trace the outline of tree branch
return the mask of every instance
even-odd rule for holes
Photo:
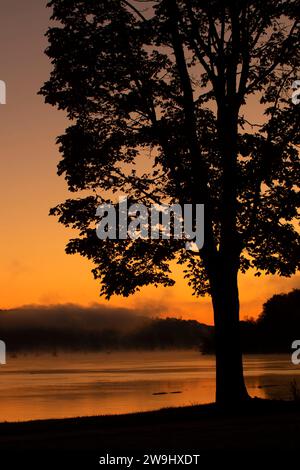
[[[147,21],[147,20],[139,10],[128,1],[126,0],[122,0],[122,4],[123,3],[128,7],[141,19],[145,22]]]
[[[298,25],[298,20],[295,20],[295,21],[292,27],[288,36],[285,40],[282,45],[281,51],[278,53],[277,58],[274,62],[266,71],[256,78],[246,89],[246,93],[248,93],[248,94],[261,82],[270,74],[274,71],[279,64],[281,59],[284,54],[286,50],[293,33]]]

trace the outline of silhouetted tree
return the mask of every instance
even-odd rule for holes
[[[292,86],[299,60],[299,0],[159,0],[155,1],[95,0],[51,0],[55,24],[48,32],[49,46],[47,53],[53,64],[52,76],[41,91],[47,102],[66,111],[73,123],[58,140],[62,157],[57,171],[66,178],[70,192],[86,191],[51,210],[63,224],[79,230],[79,236],[68,243],[67,253],[80,253],[94,262],[94,276],[101,281],[101,294],[108,298],[114,294],[128,295],[148,284],[173,286],[169,265],[172,259],[186,265],[186,276],[196,295],[211,294],[216,332],[217,402],[237,402],[248,397],[244,382],[239,337],[239,316],[238,273],[253,268],[259,272],[291,276],[299,265],[299,239],[293,223],[300,200],[296,186],[299,181],[299,107],[291,103]],[[118,191],[126,192],[133,202],[205,203],[205,244],[200,253],[185,250],[184,241],[144,240],[100,241],[95,234],[95,207]],[[255,114],[260,116],[260,123],[249,123]]]
[[[292,342],[299,337],[300,327],[300,289],[296,289],[286,294],[277,294],[271,297],[263,306],[263,311],[257,320],[256,327],[260,350],[264,352],[281,352],[290,353]]]

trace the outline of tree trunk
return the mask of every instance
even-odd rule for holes
[[[214,313],[216,352],[216,402],[223,405],[232,405],[237,404],[249,398],[244,381],[242,355],[240,342],[239,319],[239,298],[237,276],[237,269],[228,266],[219,270],[212,285],[212,297]]]

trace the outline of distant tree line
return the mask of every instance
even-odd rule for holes
[[[121,325],[105,325],[105,322],[99,323],[96,329],[93,324],[89,329],[88,325],[84,328],[80,325],[67,329],[63,323],[56,325],[52,323],[34,324],[30,327],[23,324],[16,324],[13,328],[2,321],[0,314],[1,337],[7,344],[8,353],[27,352],[89,351],[96,351],[142,349],[146,350],[163,349],[187,349],[196,348],[201,350],[204,342],[208,343],[207,337],[211,335],[213,328],[193,320],[183,320],[175,318],[155,319],[141,318],[136,326],[131,325],[126,329]],[[132,316],[128,316],[127,320],[129,324],[135,320]]]
[[[54,310],[51,314],[46,314],[39,311],[35,314],[23,312],[0,312],[0,323],[1,339],[5,341],[7,345],[8,353],[27,352],[89,351],[96,351],[142,349],[146,350],[165,349],[196,349],[205,354],[214,353],[214,327],[202,324],[194,320],[186,320],[175,318],[150,318],[129,314],[85,313],[78,308],[78,312],[67,309],[59,311]],[[240,322],[243,353],[291,353],[291,343],[296,339],[300,339],[300,289],[295,289],[291,293],[275,295],[264,304],[262,313],[257,320],[248,320]]]
[[[244,353],[291,353],[291,343],[296,339],[300,339],[300,289],[296,289],[286,294],[277,294],[270,298],[263,306],[263,311],[256,321],[252,319],[240,322],[242,348]],[[213,332],[210,336],[204,339],[202,347],[203,352],[210,353],[214,351],[214,336]]]

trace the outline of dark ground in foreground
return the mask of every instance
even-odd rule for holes
[[[101,455],[107,452],[122,455],[122,450],[127,454],[146,451],[175,450],[182,452],[190,450],[208,451],[217,450],[243,450],[284,451],[300,449],[300,402],[280,402],[255,399],[238,409],[222,409],[213,404],[180,408],[166,409],[158,411],[118,416],[104,416],[58,420],[36,421],[24,423],[0,423],[0,452],[5,451],[41,450],[46,451],[94,451]]]

